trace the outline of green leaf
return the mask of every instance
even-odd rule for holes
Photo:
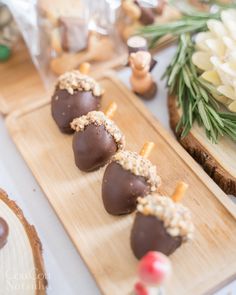
[[[220,127],[224,128],[224,124],[220,116],[214,109],[209,106],[207,106],[207,108],[210,113],[214,119],[220,126]]]
[[[209,100],[208,92],[207,94],[206,90],[200,87],[199,88],[200,94],[205,101],[207,104]]]
[[[193,122],[193,117],[192,106],[190,102],[189,105],[189,124],[192,128]]]
[[[168,80],[168,84],[166,85],[170,86],[173,82],[174,79],[176,79],[176,75],[178,74],[180,70],[180,67],[177,63],[173,68],[170,75]]]
[[[204,106],[203,102],[201,100],[200,102],[199,100],[198,105],[199,114],[202,120],[205,127],[208,131],[211,129],[211,125],[205,109]]]
[[[190,79],[189,79],[185,66],[182,70],[183,78],[185,82],[185,84],[186,84],[188,88],[192,88]]]

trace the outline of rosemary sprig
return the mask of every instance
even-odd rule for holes
[[[172,22],[163,24],[159,24],[143,27],[139,32],[149,40],[150,47],[154,47],[159,39],[167,34],[179,37],[179,42],[177,51],[164,75],[167,79],[167,84],[170,93],[177,96],[179,106],[182,111],[182,116],[177,126],[177,130],[181,130],[181,134],[182,138],[188,134],[195,121],[200,125],[204,126],[206,134],[211,141],[216,143],[219,137],[225,135],[236,141],[236,114],[221,112],[218,104],[214,98],[214,94],[220,95],[214,87],[214,86],[199,77],[195,66],[192,62],[192,55],[194,51],[194,44],[192,40],[192,35],[198,32],[207,30],[207,21],[210,19],[220,19],[221,11],[229,7],[236,7],[235,1],[231,1],[234,3],[229,5],[218,5],[216,13],[208,12],[198,12],[192,8],[186,8],[183,13],[183,17],[179,20]]]
[[[217,142],[219,136],[227,135],[232,139],[236,141],[236,114],[230,113],[224,113],[219,111],[219,106],[213,97],[214,93],[219,95],[216,89],[210,84],[199,77],[195,66],[192,62],[192,56],[194,49],[194,44],[191,38],[190,34],[181,34],[179,40],[177,51],[171,63],[163,76],[167,78],[167,85],[171,94],[177,95],[179,107],[182,109],[182,116],[177,127],[177,131],[181,129],[181,136],[185,137],[192,127],[194,122],[196,121],[205,128],[206,134],[211,141],[215,143]]]

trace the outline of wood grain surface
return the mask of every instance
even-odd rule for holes
[[[33,103],[11,114],[7,119],[7,127],[15,143],[34,175],[78,250],[94,277],[103,294],[110,295],[125,295],[131,293],[136,277],[137,261],[130,250],[130,231],[135,214],[121,217],[114,217],[107,214],[104,209],[101,198],[101,184],[104,168],[92,173],[83,173],[78,170],[74,163],[72,148],[72,136],[61,134],[51,117],[50,110],[50,98],[46,97],[44,100]],[[102,103],[103,110],[111,100],[117,102],[118,109],[114,119],[118,125],[124,132],[127,142],[127,148],[137,152],[146,140],[156,142],[156,146],[149,160],[156,164],[163,181],[162,190],[168,194],[172,192],[178,180],[182,180],[188,183],[190,187],[183,203],[191,209],[196,229],[195,240],[185,244],[171,256],[174,270],[173,276],[167,285],[167,294],[195,295],[204,294],[232,279],[236,272],[236,211],[235,206],[221,190],[191,157],[160,125],[143,105],[140,100],[112,76],[107,76],[99,80],[106,91]]]
[[[168,98],[168,106],[170,118],[170,124],[176,136],[179,141],[183,146],[193,157],[197,161],[202,165],[205,170],[209,175],[222,189],[225,193],[230,194],[236,196],[236,143],[230,139],[226,137],[220,139],[218,144],[212,144],[208,139],[205,134],[204,129],[196,124],[192,128],[190,133],[183,139],[180,138],[181,130],[178,132],[176,132],[176,127],[179,121],[180,117],[179,111],[177,107],[176,99],[173,95]]]

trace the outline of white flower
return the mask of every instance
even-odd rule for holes
[[[209,20],[207,24],[209,31],[197,34],[196,39],[196,47],[197,51],[193,54],[192,59],[193,63],[201,70],[203,71],[202,77],[215,86],[220,94],[215,96],[216,99],[227,106],[230,111],[236,112],[236,9],[230,9],[222,12],[221,17],[221,21],[215,20]]]

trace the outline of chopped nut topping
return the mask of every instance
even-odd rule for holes
[[[94,96],[99,96],[103,94],[103,92],[99,84],[92,78],[86,75],[82,74],[78,71],[74,70],[75,71],[67,72],[65,73],[58,78],[58,84],[57,84],[60,89],[66,89],[72,96],[74,93],[74,91],[90,91],[92,92]]]
[[[85,127],[91,124],[93,124],[99,126],[103,125],[109,134],[110,132],[118,146],[118,150],[122,150],[124,148],[125,144],[125,140],[123,134],[114,122],[108,118],[106,116],[103,112],[99,111],[92,111],[85,115],[80,117],[73,120],[71,124],[71,128],[77,132],[84,131]]]
[[[156,191],[159,186],[160,186],[161,180],[159,176],[157,174],[156,166],[152,164],[149,160],[144,158],[137,153],[136,152],[124,151],[120,151],[120,152],[114,155],[112,159],[114,161],[120,164],[124,169],[129,171],[138,176],[141,176],[145,178],[150,185],[150,188],[152,192]]]
[[[183,243],[193,238],[194,227],[191,216],[191,211],[180,203],[174,203],[170,197],[163,196],[156,194],[146,196],[145,198],[138,198],[138,203],[137,208],[138,212],[140,212],[145,215],[155,216],[162,221],[166,230],[171,236],[175,237],[179,236],[182,237]]]

